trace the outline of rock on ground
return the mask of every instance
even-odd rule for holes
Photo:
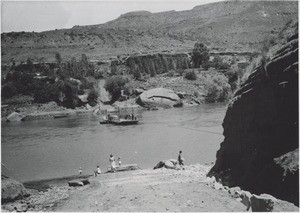
[[[138,104],[145,107],[155,107],[157,106],[166,108],[176,106],[181,106],[182,104],[181,100],[177,94],[172,90],[171,89],[159,88],[154,88],[156,89],[151,89],[144,92],[140,95],[137,101]]]
[[[1,179],[2,180],[1,187],[1,200],[3,203],[8,202],[14,201],[18,199],[21,199],[25,197],[29,196],[29,194],[28,192],[23,185],[23,184],[11,178],[2,176]]]

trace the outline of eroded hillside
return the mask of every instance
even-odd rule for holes
[[[133,12],[122,15],[118,18],[104,24],[87,26],[75,26],[71,29],[65,29],[48,31],[39,33],[31,32],[19,32],[5,33],[1,34],[2,50],[1,49],[2,63],[8,63],[13,59],[16,61],[26,61],[27,58],[31,58],[37,61],[54,61],[54,52],[60,52],[63,58],[68,58],[73,56],[77,57],[84,53],[91,59],[105,59],[119,55],[158,52],[183,52],[191,50],[196,41],[205,42],[214,51],[225,51],[229,50],[242,51],[257,51],[265,39],[277,34],[281,29],[289,20],[298,18],[298,2],[294,1],[248,1],[230,1],[209,4],[195,7],[191,10],[175,12],[177,11],[171,11],[156,13],[152,13],[145,11]]]

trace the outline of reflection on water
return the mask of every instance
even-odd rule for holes
[[[21,122],[2,123],[2,161],[10,170],[2,169],[6,173],[21,181],[57,177],[76,174],[81,166],[84,173],[92,173],[98,164],[104,172],[109,165],[108,157],[111,153],[122,158],[122,164],[136,163],[142,168],[153,168],[158,161],[171,158],[177,158],[178,151],[182,150],[187,164],[200,163],[210,163],[214,161],[216,152],[223,139],[221,125],[225,114],[226,104],[206,104],[197,107],[181,108],[153,111],[144,111],[139,125],[129,126],[99,125],[99,117],[91,114],[58,119]]]

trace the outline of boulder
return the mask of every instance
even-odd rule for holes
[[[164,161],[160,161],[153,169],[156,169],[163,168],[165,164]]]
[[[2,176],[1,179],[2,180],[1,189],[2,195],[1,200],[3,203],[15,201],[15,200],[24,198],[25,197],[29,196],[29,194],[28,192],[23,185],[23,184],[11,178]]]
[[[180,106],[182,106],[182,104],[181,100],[177,94],[172,90],[171,89],[159,88],[154,88],[156,89],[151,89],[146,91],[141,94],[137,100],[137,103],[142,106],[145,107],[149,108],[153,107],[157,107],[157,106],[165,108]]]
[[[260,196],[253,194],[251,198],[250,197],[251,207],[253,212],[268,212],[273,210],[274,205],[276,201],[276,198],[273,197],[269,195],[270,196]]]
[[[247,205],[247,210],[246,208],[247,212],[250,208],[251,206],[250,198],[251,200],[252,195],[251,193],[247,191],[243,191],[242,194],[241,199],[242,197],[242,201],[241,201],[246,207]]]
[[[8,122],[13,121],[21,121],[24,117],[25,119],[25,115],[22,114],[17,112],[15,112],[11,113],[10,115],[8,115],[6,119]]]
[[[165,160],[165,164],[164,167],[170,169],[177,169],[177,167],[176,167],[178,163],[178,161],[174,159],[170,159],[166,161]]]
[[[74,187],[79,186],[83,186],[91,183],[89,181],[88,179],[77,179],[75,180],[70,181],[69,180],[68,185]]]
[[[161,161],[153,168],[156,169],[160,168],[175,169],[181,169],[178,166],[178,161],[175,159],[170,159],[165,161]]]
[[[272,211],[281,212],[286,211],[290,212],[299,211],[299,208],[293,204],[289,202],[278,199],[268,194],[263,194],[259,195],[252,195],[251,200],[250,198],[251,208],[253,212],[258,211],[264,211],[262,212]]]
[[[228,192],[231,196],[235,198],[239,198],[242,193],[240,187],[233,187],[229,189]]]

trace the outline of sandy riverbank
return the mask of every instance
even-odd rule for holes
[[[232,198],[227,192],[211,188],[207,180],[206,175],[211,166],[196,165],[186,166],[184,170],[170,170],[166,169],[150,170],[138,170],[134,171],[102,174],[96,177],[89,177],[90,184],[83,187],[68,187],[66,179],[60,179],[50,183],[51,187],[45,191],[38,191],[30,189],[31,196],[22,200],[2,205],[2,210],[12,210],[15,206],[31,211],[244,211],[246,208],[243,204]]]

